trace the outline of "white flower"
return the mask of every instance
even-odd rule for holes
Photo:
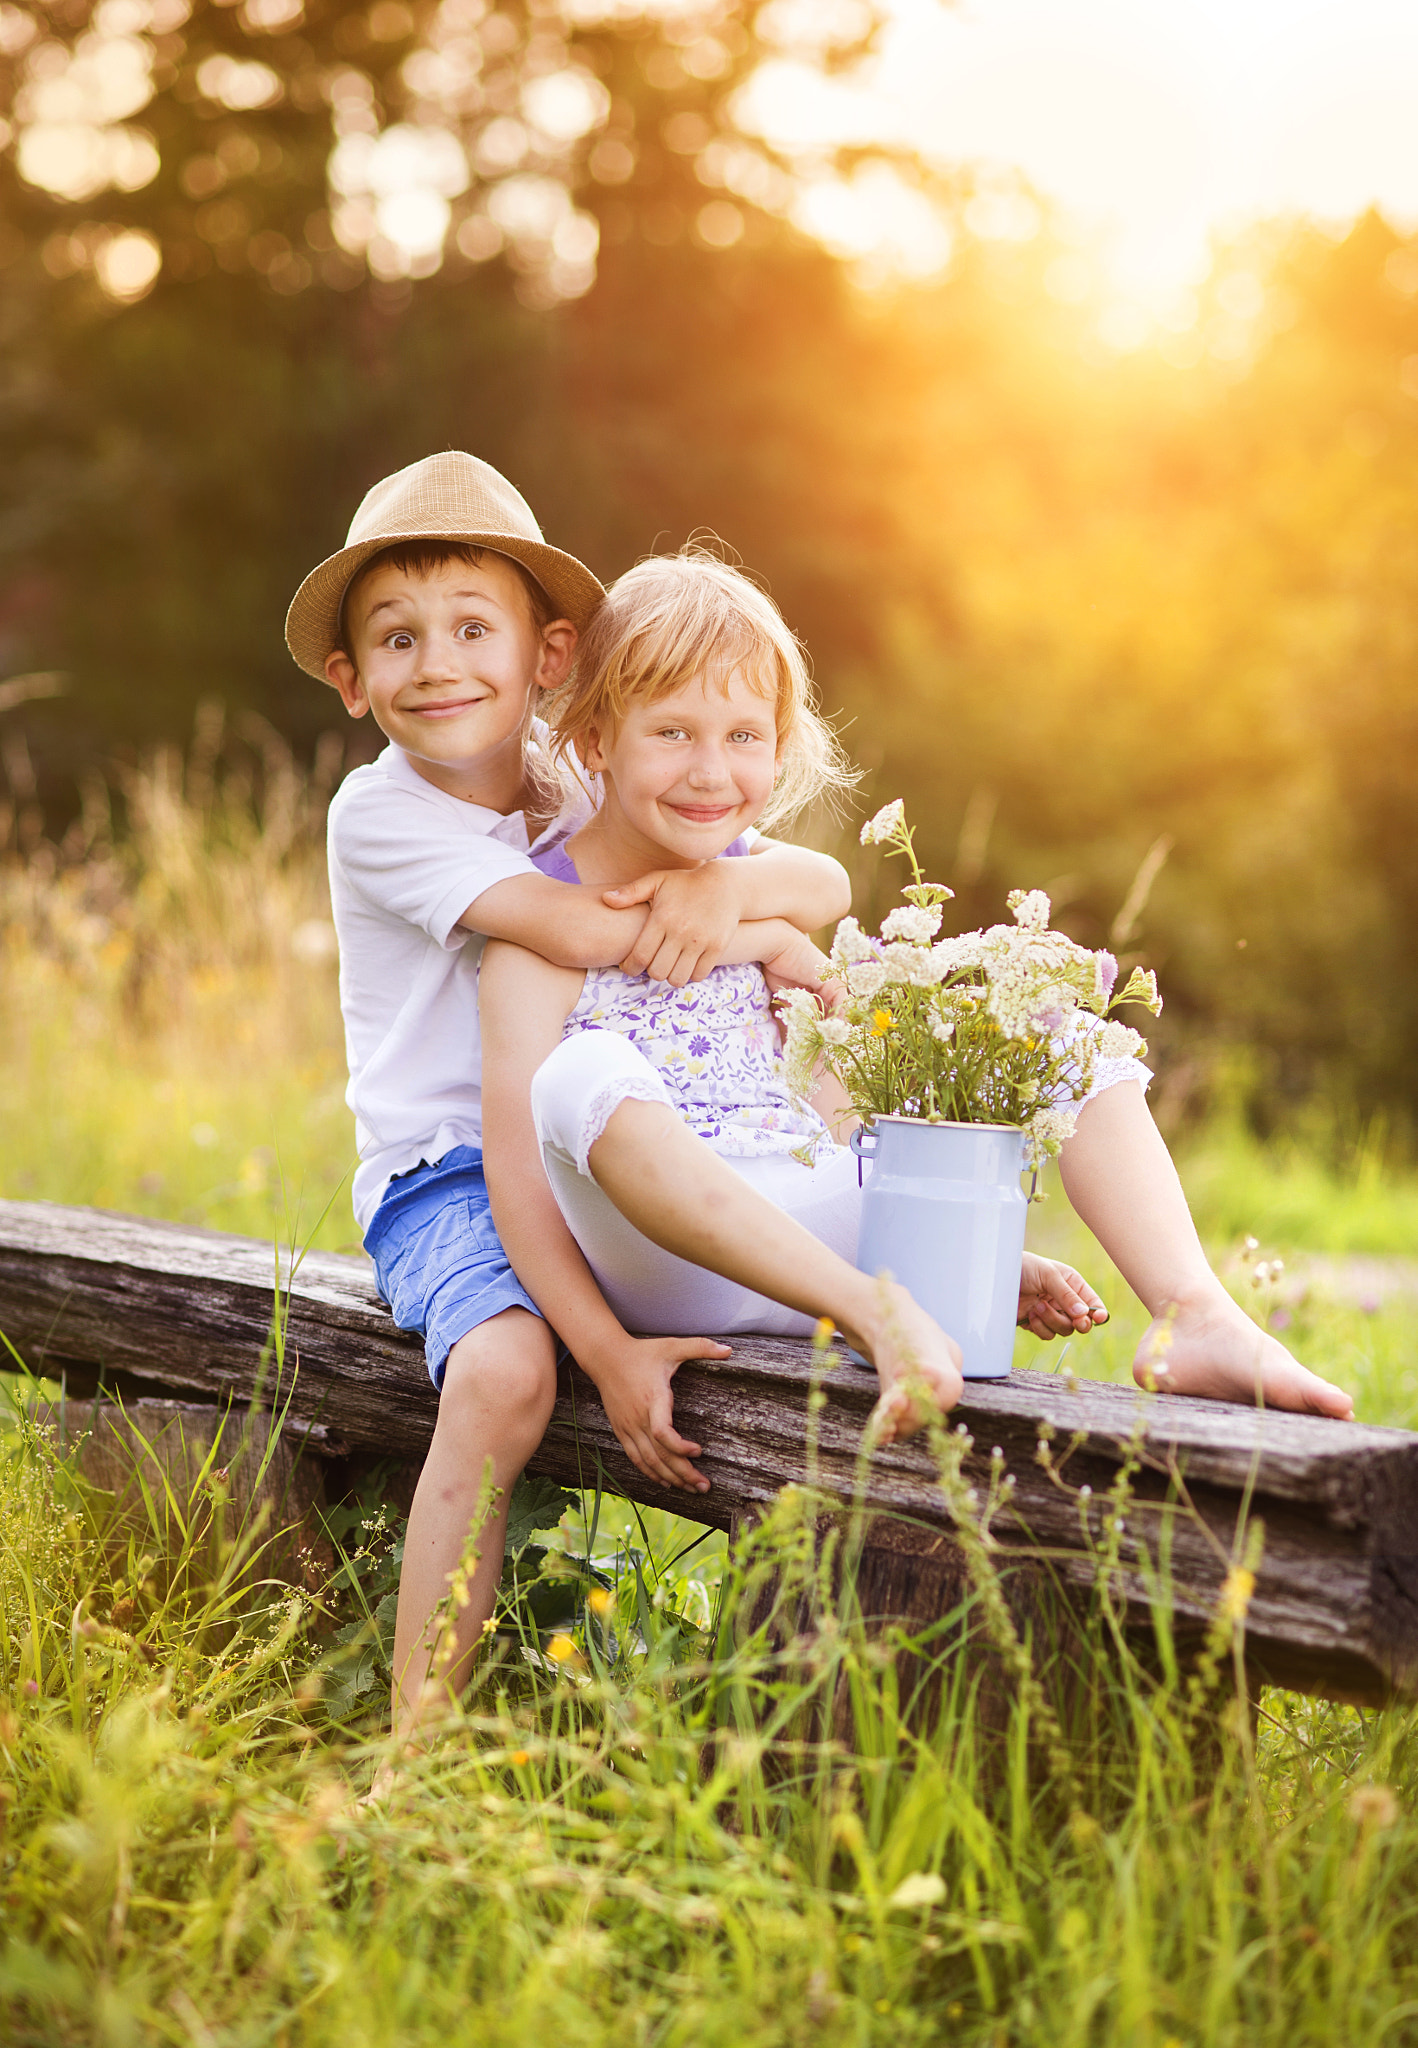
[[[790,1027],[794,1024],[817,1024],[822,1016],[817,996],[805,988],[798,987],[783,991],[775,997],[775,1006],[789,1021]]]
[[[889,841],[901,828],[904,822],[904,800],[897,799],[885,806],[861,828],[860,843],[865,846]]]
[[[1051,912],[1050,898],[1041,890],[1026,891],[1016,890],[1008,896],[1007,903],[1018,925],[1027,930],[1043,932],[1048,929]]]
[[[826,1017],[819,1026],[819,1036],[824,1044],[830,1046],[842,1046],[850,1042],[853,1035],[852,1027],[846,1020],[836,1017]]]
[[[956,1027],[954,1018],[938,1013],[932,1017],[929,1028],[932,1036],[939,1042],[948,1043],[953,1038]]]
[[[881,960],[890,981],[910,986],[931,987],[941,978],[935,968],[930,951],[922,946],[905,942],[889,944],[883,949]]]
[[[862,931],[856,918],[849,915],[838,924],[831,949],[830,959],[835,967],[875,959],[876,948],[872,940]]]
[[[844,972],[844,978],[853,997],[860,999],[868,999],[878,994],[890,978],[886,966],[878,959],[872,958],[849,965]]]
[[[931,953],[935,979],[943,980],[952,974],[981,964],[983,952],[980,933],[967,933],[940,941],[932,948]]]
[[[1139,1059],[1146,1050],[1146,1043],[1138,1032],[1116,1021],[1110,1021],[1102,1025],[1097,1034],[1096,1046],[1098,1055],[1106,1059]]]
[[[889,941],[911,941],[922,945],[933,938],[942,921],[942,911],[939,907],[929,908],[903,906],[890,912],[881,926],[882,939]]]
[[[1043,1107],[1035,1113],[1026,1126],[1027,1132],[1036,1161],[1048,1156],[1055,1156],[1074,1131],[1076,1123],[1076,1112],[1071,1108]]]

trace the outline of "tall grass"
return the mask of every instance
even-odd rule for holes
[[[808,1490],[791,1491],[729,1560],[705,1626],[647,1550],[601,1554],[611,1586],[556,1635],[511,1636],[423,1755],[395,1760],[378,1714],[340,1724],[329,1713],[339,1589],[308,1599],[261,1581],[261,1550],[239,1536],[217,1549],[207,1581],[159,1571],[148,1531],[115,1517],[32,1426],[17,1423],[0,1464],[0,1610],[8,1694],[0,1708],[1,2033],[17,2044],[126,2043],[568,2043],[1018,2043],[1043,2048],[1402,2042],[1418,2035],[1418,1768],[1411,1713],[1362,1714],[1270,1692],[1256,1730],[1231,1677],[1235,1614],[1217,1616],[1214,1687],[1163,1678],[1110,1634],[1106,1597],[1085,1622],[1070,1683],[1052,1689],[1028,1642],[1007,1637],[1005,1562],[960,1486],[948,1436],[938,1446],[942,1477],[975,1559],[974,1622],[1009,1665],[1006,1711],[982,1712],[979,1671],[943,1630],[876,1640],[853,1605],[849,1524],[827,1539]],[[911,1712],[902,1653],[934,1667],[936,1696]],[[394,1760],[401,1774],[382,1803],[361,1803],[375,1772]],[[587,1531],[572,1515],[559,1540],[575,1551]]]
[[[297,1212],[314,1222],[350,1167],[353,1153],[323,852],[325,806],[345,764],[339,746],[323,746],[312,773],[302,772],[277,734],[249,716],[232,736],[215,705],[204,710],[186,756],[169,747],[87,788],[83,815],[59,845],[31,833],[21,850],[22,814],[0,852],[0,1195],[86,1203],[267,1236]],[[318,1243],[353,1249],[355,1226],[342,1199],[321,1226]]]

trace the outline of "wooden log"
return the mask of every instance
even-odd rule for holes
[[[1234,1559],[1244,1514],[1264,1522],[1264,1549],[1247,1616],[1247,1654],[1274,1681],[1364,1703],[1418,1695],[1418,1435],[1015,1370],[1007,1381],[971,1384],[953,1419],[974,1438],[964,1471],[983,1492],[999,1451],[1016,1487],[993,1527],[1003,1542],[1042,1547],[1065,1588],[1086,1597],[1096,1580],[1110,1490],[1125,1459],[1137,1458],[1136,1505],[1126,1514],[1116,1592],[1136,1626],[1147,1627],[1156,1586],[1149,1576],[1164,1520],[1170,1525],[1170,1593],[1179,1630],[1203,1630]],[[171,1395],[250,1399],[272,1328],[278,1264],[269,1245],[176,1225],[44,1204],[0,1202],[0,1328],[37,1373],[83,1369]],[[571,1485],[596,1486],[726,1529],[764,1509],[784,1484],[806,1481],[808,1346],[783,1340],[738,1337],[730,1360],[686,1363],[675,1377],[677,1425],[707,1447],[701,1463],[713,1490],[697,1500],[642,1479],[620,1450],[588,1378],[566,1365],[550,1429],[530,1468]],[[279,1391],[293,1425],[324,1455],[421,1456],[437,1410],[417,1338],[395,1330],[364,1259],[315,1253],[280,1271],[285,1367]],[[875,1544],[863,1602],[916,1619],[960,1576],[949,1516],[928,1451],[919,1440],[877,1450],[865,1474],[866,1505],[896,1524],[890,1540]],[[830,1496],[850,1500],[876,1384],[869,1373],[845,1363],[827,1377],[815,1480]],[[1063,1481],[1035,1459],[1040,1433],[1051,1433]],[[268,1404],[277,1397],[274,1354],[261,1384]]]

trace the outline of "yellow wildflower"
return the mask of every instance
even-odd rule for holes
[[[597,1587],[589,1595],[588,1604],[594,1614],[603,1618],[612,1610],[614,1603],[612,1594],[605,1588]]]
[[[559,1664],[569,1661],[577,1656],[576,1645],[570,1637],[563,1633],[554,1636],[548,1645],[547,1654],[555,1662]]]
[[[1244,1619],[1254,1591],[1256,1581],[1254,1572],[1243,1567],[1235,1567],[1229,1571],[1221,1589],[1220,1612],[1228,1619],[1238,1622]]]
[[[895,1019],[891,1012],[882,1008],[877,1008],[873,1013],[871,1028],[871,1036],[882,1036],[886,1035],[895,1029]]]

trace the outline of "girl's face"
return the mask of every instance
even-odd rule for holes
[[[779,759],[774,702],[737,669],[725,683],[696,679],[652,703],[634,704],[615,733],[589,732],[585,756],[586,766],[604,777],[606,822],[619,821],[666,855],[687,865],[715,857],[758,818],[772,793]]]

